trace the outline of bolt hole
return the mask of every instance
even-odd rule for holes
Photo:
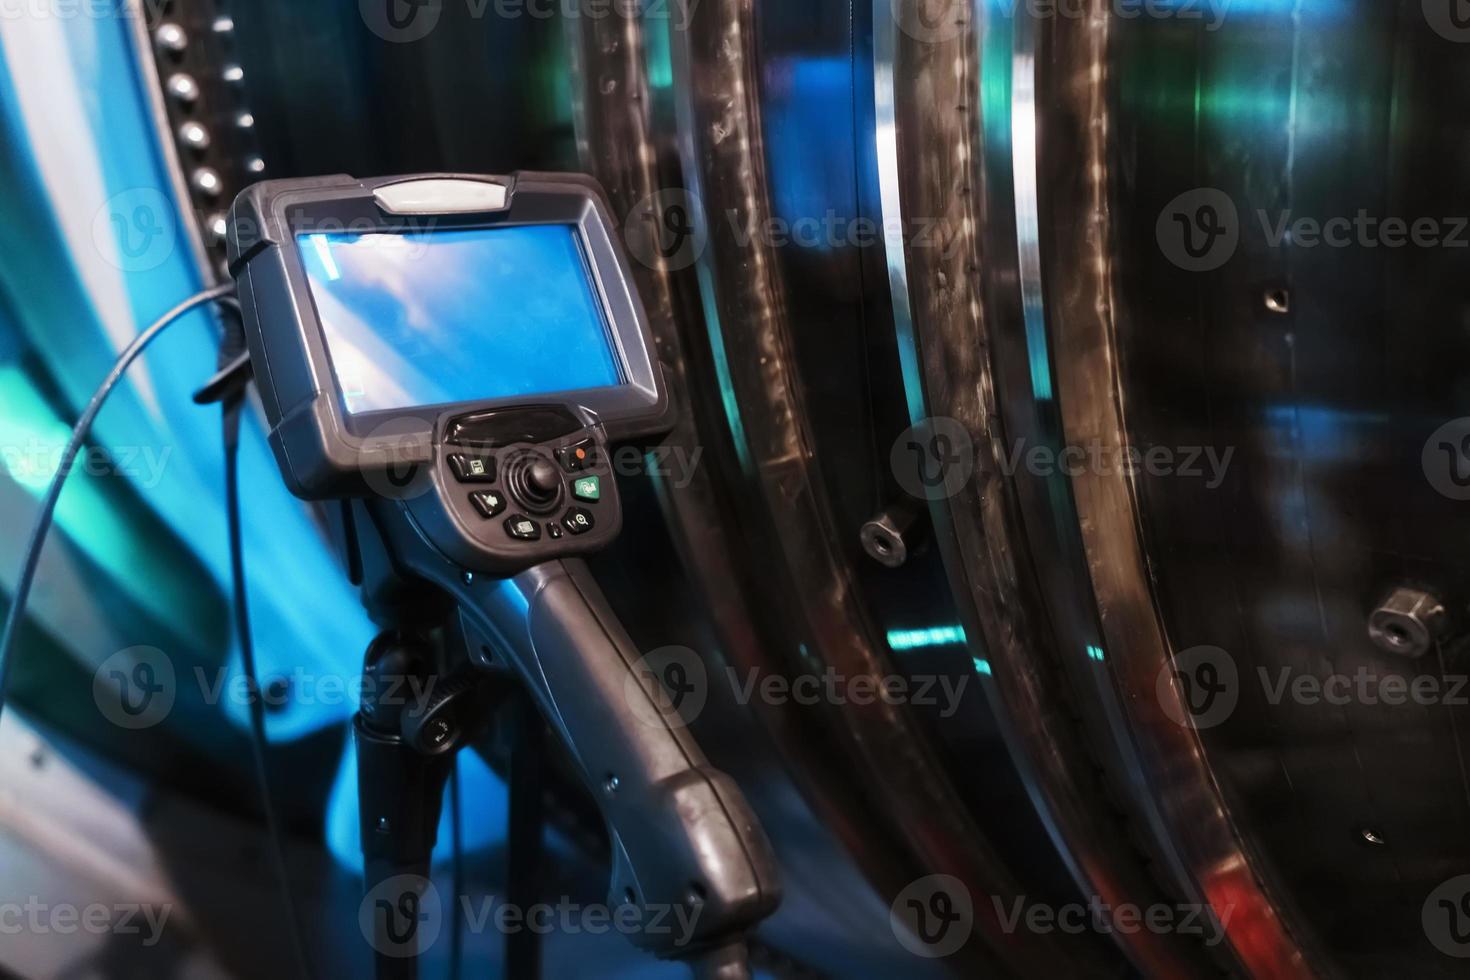
[[[625,904],[632,905],[636,905],[636,896],[632,888],[626,888],[623,896]]]
[[[887,556],[892,554],[894,550],[894,545],[890,539],[882,535],[874,536],[873,542],[875,550],[881,555]]]
[[[1385,631],[1391,642],[1397,645],[1403,645],[1408,643],[1410,639],[1408,632],[1403,626],[1397,623],[1390,623],[1385,627]]]
[[[688,893],[686,897],[687,904],[694,906],[703,905],[707,899],[707,890],[701,883],[696,881],[691,883]]]
[[[1265,295],[1265,305],[1268,311],[1275,314],[1285,314],[1290,312],[1290,294],[1285,288],[1275,288],[1267,291]]]
[[[604,790],[607,795],[612,796],[616,794],[620,787],[620,780],[616,775],[611,773],[606,776],[603,786]]]

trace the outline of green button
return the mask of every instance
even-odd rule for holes
[[[574,484],[574,495],[577,499],[590,502],[596,502],[600,500],[600,478],[596,476],[578,478]]]

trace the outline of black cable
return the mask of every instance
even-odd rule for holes
[[[453,908],[451,918],[451,942],[449,975],[452,980],[460,980],[462,973],[463,943],[463,919],[459,910],[460,897],[464,892],[464,875],[462,851],[461,810],[461,786],[457,755],[452,763],[450,775],[450,799],[451,821]]]
[[[238,450],[245,390],[242,384],[222,399],[222,431],[224,450],[225,488],[234,616],[243,667],[248,681],[251,745],[254,771],[275,870],[294,951],[297,974],[305,980],[311,976],[310,962],[292,889],[285,849],[285,839],[270,782],[267,762],[268,742],[265,721],[265,709],[250,625],[243,547],[243,526],[239,491]],[[245,346],[238,302],[227,301],[236,318],[233,331],[228,325],[221,343],[221,366],[233,360]]]
[[[41,505],[31,535],[0,640],[0,714],[4,708],[13,653],[46,538],[53,523],[56,507],[63,487],[81,447],[89,437],[92,426],[103,405],[126,371],[164,329],[192,310],[226,296],[234,290],[233,284],[225,284],[199,293],[169,311],[135,338],[122,353],[91,399],[77,422]]]

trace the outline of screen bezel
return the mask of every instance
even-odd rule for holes
[[[541,182],[523,177],[509,186],[507,205],[502,211],[476,214],[390,214],[380,208],[373,191],[392,182],[357,182],[347,187],[316,189],[284,194],[274,201],[275,216],[281,223],[284,269],[296,306],[314,384],[323,395],[315,410],[326,415],[330,425],[355,443],[391,430],[396,442],[420,433],[427,441],[445,418],[483,409],[538,403],[572,406],[590,417],[611,424],[661,413],[665,403],[644,312],[630,286],[630,273],[599,198],[583,185],[560,180]],[[473,230],[548,224],[573,226],[589,266],[595,293],[602,304],[615,358],[623,369],[624,382],[614,387],[572,390],[353,414],[347,413],[298,242],[301,235],[321,233],[402,234],[408,232]],[[293,406],[281,404],[283,415],[293,414]]]
[[[325,342],[327,358],[338,393],[341,409],[348,420],[377,418],[380,425],[384,420],[422,413],[438,417],[445,409],[460,405],[482,405],[492,401],[503,400],[532,403],[574,394],[619,388],[629,383],[627,359],[612,322],[612,314],[606,290],[589,255],[589,247],[581,227],[576,223],[531,222],[521,221],[451,226],[434,222],[433,227],[400,231],[396,234],[418,234],[430,249],[432,236],[460,232],[475,232],[489,235],[517,228],[558,228],[567,230],[576,253],[579,270],[595,308],[596,326],[600,333],[618,380],[614,385],[588,386],[548,393],[536,392],[499,396],[488,396],[470,401],[430,403],[354,412],[349,405],[326,325],[323,321],[318,303],[317,285],[308,271],[306,278],[313,314]],[[304,271],[306,266],[302,254],[313,236],[361,235],[384,234],[376,231],[347,230],[342,232],[309,232],[294,235],[295,250]],[[425,222],[433,221],[433,216],[426,216]]]

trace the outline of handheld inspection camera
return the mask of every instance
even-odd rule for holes
[[[744,935],[778,903],[779,887],[770,845],[737,785],[709,764],[654,680],[580,558],[608,546],[623,527],[611,447],[653,437],[671,428],[670,399],[645,314],[605,200],[595,182],[583,176],[522,173],[506,177],[439,175],[363,180],[342,176],[261,183],[243,192],[230,213],[228,244],[253,369],[281,473],[296,496],[325,503],[341,540],[346,566],[382,633],[366,654],[365,675],[417,672],[443,679],[424,704],[402,707],[365,700],[355,720],[367,888],[426,878],[450,758],[486,721],[480,679],[497,670],[517,676],[565,747],[606,820],[612,846],[611,904],[689,908],[696,926],[692,945],[675,949],[655,934],[636,939],[653,954],[687,960],[701,976],[747,976]],[[374,943],[379,978],[416,976],[416,940],[380,921]],[[451,663],[436,662],[426,638],[437,630],[459,638]]]

